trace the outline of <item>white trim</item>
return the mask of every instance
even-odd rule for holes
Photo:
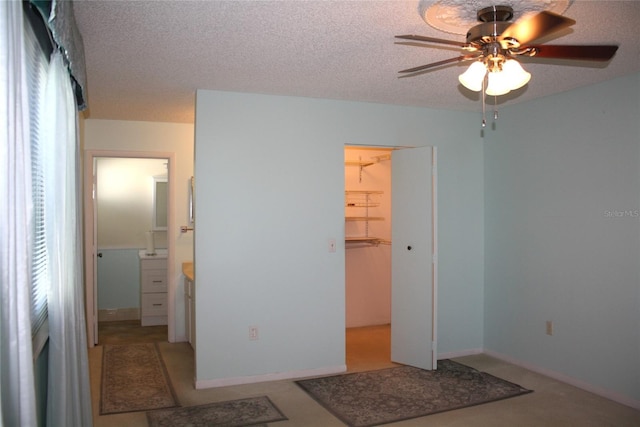
[[[470,349],[452,352],[442,353],[437,356],[438,360],[455,358],[469,356],[474,355],[481,354],[485,351],[481,348],[473,348],[475,349]]]
[[[438,221],[437,186],[438,182],[437,177],[437,147],[432,146],[432,187],[431,191],[432,205],[432,369],[437,369],[437,363],[438,323],[437,321],[438,317],[438,232]]]
[[[555,371],[537,366],[533,364],[516,359],[510,356],[493,351],[484,349],[484,353],[487,355],[503,361],[523,368],[576,387],[629,407],[640,410],[640,400],[636,400],[614,391],[590,384],[586,382]]]
[[[290,379],[310,377],[344,373],[347,371],[346,365],[339,365],[339,366],[306,370],[291,371],[279,373],[274,373],[261,375],[225,378],[209,380],[195,380],[195,388],[200,389],[220,387],[255,383]]]

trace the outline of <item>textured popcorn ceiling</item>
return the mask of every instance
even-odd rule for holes
[[[392,0],[338,1],[323,0],[235,1],[76,1],[74,5],[77,21],[84,40],[87,62],[89,118],[178,122],[193,122],[196,88],[348,100],[480,112],[479,95],[461,87],[456,78],[468,65],[454,64],[414,77],[398,79],[398,70],[458,56],[459,49],[441,44],[428,48],[395,44],[394,35],[413,34],[463,41],[465,36],[440,31],[425,22],[419,10],[437,2]],[[563,14],[578,23],[548,42],[552,44],[619,44],[621,48],[609,64],[600,64],[545,60],[534,62],[523,60],[523,65],[533,76],[527,87],[499,98],[502,107],[640,71],[640,52],[637,29],[640,25],[640,1],[593,1],[575,0]],[[487,4],[479,0],[463,2],[442,0],[442,4]],[[515,3],[536,3],[505,0],[497,4],[514,4],[516,18],[520,13]]]
[[[437,1],[419,0],[419,7],[420,14],[428,24],[439,30],[456,34],[466,35],[468,29],[477,24],[477,11],[489,7],[499,5],[511,7],[514,11],[513,22],[517,21],[519,18],[545,10],[559,14],[563,14],[570,4],[571,0],[501,0],[497,3],[490,0],[443,0]]]

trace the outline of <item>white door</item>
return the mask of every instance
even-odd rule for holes
[[[93,344],[96,345],[99,343],[98,328],[98,273],[98,256],[103,256],[98,253],[98,213],[97,206],[98,194],[97,171],[97,159],[93,158],[93,197],[92,201],[93,207],[93,249],[92,253],[93,267],[93,302],[92,300],[93,308],[93,314],[92,318],[93,326]]]
[[[425,369],[435,369],[437,361],[436,350],[436,286],[437,282],[436,257],[437,252],[436,237],[436,183],[435,166],[436,152],[434,146],[393,151],[392,158],[392,253],[391,330],[391,357],[392,361]]]

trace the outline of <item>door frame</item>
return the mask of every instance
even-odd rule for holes
[[[431,170],[432,174],[431,187],[431,212],[432,260],[432,295],[431,314],[432,318],[431,327],[431,335],[432,369],[437,369],[438,327],[437,319],[438,315],[438,214],[438,195],[437,190],[438,186],[437,151],[437,146],[433,145],[415,146],[372,145],[370,144],[344,144],[343,151],[349,147],[359,149],[384,150],[388,149],[393,157],[393,151],[425,147],[431,147]],[[391,179],[393,176],[393,169],[391,172]],[[345,293],[347,284],[345,280]],[[346,262],[346,252],[344,261]],[[391,286],[393,289],[393,280]]]
[[[175,342],[176,338],[175,325],[175,295],[177,287],[175,269],[175,255],[176,233],[172,232],[177,229],[175,214],[176,170],[176,157],[174,152],[151,152],[111,150],[91,150],[84,150],[84,246],[85,307],[88,347],[94,347],[97,343],[97,324],[98,320],[96,282],[95,276],[96,272],[95,264],[97,253],[97,248],[94,238],[97,225],[95,221],[94,198],[95,191],[94,187],[95,159],[102,157],[164,159],[168,159],[168,197],[167,238],[168,253],[167,264],[168,292],[168,342]]]

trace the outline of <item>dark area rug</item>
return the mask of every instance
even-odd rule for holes
[[[437,370],[428,371],[408,366],[296,381],[297,384],[334,415],[350,427],[368,427],[420,417],[437,413],[482,404],[532,392],[520,386],[450,360],[439,360]]]
[[[267,423],[288,420],[267,396],[256,397],[208,404],[190,407],[185,407],[173,409],[166,409],[147,412],[147,419],[150,427],[171,427],[178,426],[201,427],[222,427],[263,426]]]
[[[156,344],[152,343],[139,343],[141,344],[109,345],[103,345],[102,376],[100,410],[101,415],[127,412],[144,411],[177,406],[177,402],[167,374],[165,366]]]

